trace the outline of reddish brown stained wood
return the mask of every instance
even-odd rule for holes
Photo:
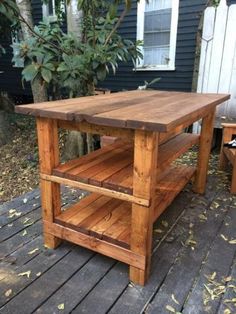
[[[153,224],[161,214],[171,203],[174,199],[196,173],[196,168],[187,166],[173,166],[169,168],[171,169],[166,170],[161,179],[158,183],[156,189],[154,203],[154,205]]]
[[[79,210],[79,213],[77,213],[73,216],[66,220],[66,222],[68,225],[79,226],[79,225],[82,221],[86,219],[93,214],[98,210],[107,206],[111,199],[109,197],[105,196],[100,196],[98,199],[91,203],[87,206]],[[57,217],[57,222],[60,218],[61,217]]]
[[[90,215],[77,224],[77,227],[82,229],[90,231],[92,227],[102,220],[106,217],[110,215],[114,209],[118,209],[117,208],[121,203],[121,201],[116,199],[111,199],[103,206],[102,206]]]
[[[149,200],[144,199],[116,191],[100,187],[95,186],[81,182],[79,182],[59,177],[49,175],[41,174],[41,178],[47,181],[58,183],[77,188],[82,189],[95,193],[100,193],[100,194],[126,201],[139,204],[145,206],[149,206]]]
[[[95,224],[92,225],[90,229],[91,234],[100,235],[104,236],[102,235],[106,234],[106,232],[112,225],[116,225],[117,221],[123,217],[123,216],[127,216],[127,211],[130,210],[126,207],[128,206],[124,206],[124,202],[121,201],[115,208],[114,210],[107,215],[104,216],[100,221]]]
[[[219,167],[221,170],[225,170],[226,166],[227,166],[228,160],[230,157],[227,158],[226,153],[227,155],[227,148],[225,151],[224,144],[232,140],[232,136],[235,132],[236,134],[236,125],[234,125],[234,128],[232,124],[231,124],[222,124],[223,128],[222,139],[220,155]]]
[[[88,155],[70,162],[64,165],[62,165],[53,170],[53,174],[66,178],[99,186],[128,194],[132,194],[133,190],[133,148],[131,144],[124,144],[120,142],[103,148]],[[169,164],[187,150],[193,145],[199,143],[199,136],[193,134],[181,133],[159,147],[159,158],[158,160],[159,172],[164,170]]]
[[[123,247],[130,247],[131,219],[131,203],[112,198],[105,197],[98,194],[93,193],[87,196],[78,203],[72,206],[55,218],[55,222],[81,232],[92,235],[97,238],[105,240],[111,243],[118,244]],[[162,179],[157,183],[154,199],[154,210],[152,220],[153,224],[157,218],[172,201],[183,188],[195,173],[195,168],[183,166],[174,166],[164,172]]]
[[[123,145],[123,141],[121,145],[121,141],[117,141],[117,142],[113,144],[103,148],[103,150],[100,149],[93,152],[88,155],[83,156],[79,158],[69,161],[64,164],[59,165],[53,169],[53,174],[56,175],[60,175],[64,177],[63,173],[67,173],[75,168],[77,168],[83,165],[86,165],[92,162],[97,162],[98,158],[99,157],[103,158],[103,155],[109,156],[108,157],[113,155],[117,148],[119,149],[118,152],[120,151],[120,146]]]
[[[119,169],[119,165],[123,166],[123,167],[130,163],[131,158],[132,154],[128,153],[128,151],[123,151],[118,154],[114,154],[112,157],[106,159],[99,163],[99,162],[95,165],[83,171],[82,172],[79,168],[77,173],[76,174],[77,179],[78,177],[78,181],[84,182],[88,182],[91,184],[97,185],[101,186],[102,185],[99,181],[99,179],[104,179],[102,178],[110,175],[114,168],[115,173],[117,168]],[[104,176],[103,175],[104,172]]]
[[[198,156],[198,160],[196,176],[194,184],[194,190],[195,192],[203,194],[205,191],[206,182],[210,152],[211,148],[213,133],[213,126],[215,115],[215,110],[212,110],[207,116],[202,119],[202,127],[201,132],[199,149]]]
[[[124,155],[117,156],[117,159],[111,159],[111,163],[110,160],[107,160],[106,165],[106,169],[102,168],[102,169],[103,170],[96,174],[91,176],[88,183],[96,185],[103,186],[103,182],[107,179],[112,175],[120,171],[125,167],[130,165],[133,159],[133,151],[128,151],[124,153]]]
[[[86,119],[88,121],[92,123],[110,125],[118,127],[125,127],[135,129],[144,129],[152,131],[166,132],[173,129],[179,125],[187,122],[190,120],[196,120],[204,115],[208,111],[212,110],[220,103],[229,98],[229,96],[222,95],[192,94],[173,95],[172,97],[170,92],[169,94],[169,98],[165,99],[161,99],[156,101],[143,103],[138,103],[136,106],[128,107],[124,111],[120,110],[115,110],[97,115]]]
[[[52,174],[52,169],[59,165],[59,153],[58,142],[57,125],[56,121],[48,119],[41,118],[37,118],[37,125],[38,143],[39,151],[40,171],[45,174]],[[60,193],[60,185],[56,183],[43,180],[42,179],[40,184],[41,188],[42,210],[44,220],[52,223],[56,215],[60,214],[61,210]],[[56,248],[60,243],[60,239],[44,232],[44,240],[45,246],[52,248]]]
[[[224,123],[222,124],[223,128],[223,132],[221,148],[219,166],[219,168],[224,171],[228,163],[229,160],[233,167],[233,169],[231,187],[231,192],[232,194],[236,194],[236,153],[235,149],[231,149],[227,147],[224,147],[224,144],[232,140],[232,136],[236,134],[236,124]]]
[[[229,95],[184,93],[174,92],[150,91],[133,91],[129,92],[106,95],[59,101],[48,103],[17,106],[16,111],[20,113],[31,114],[38,116],[42,116],[57,119],[75,121],[86,121],[93,124],[132,129],[145,129],[153,131],[167,132],[182,124],[196,120],[207,114],[211,110],[224,101],[229,99]]]
[[[236,194],[236,155],[233,156],[235,156],[233,166],[232,181],[231,186],[231,190],[230,190],[232,194]]]
[[[154,195],[154,191],[156,184],[156,179],[158,151],[158,145],[157,145],[159,136],[158,134],[144,131],[136,130],[135,135],[135,141],[133,177],[133,192],[134,196],[142,197],[151,201],[151,205],[147,208],[136,204],[132,204],[131,233],[130,247],[133,252],[143,255],[146,259],[146,266],[145,271],[134,267],[130,267],[130,280],[139,284],[144,285],[149,276],[151,260],[152,237],[154,202],[152,202],[152,198]]]
[[[133,266],[141,269],[145,269],[145,258],[141,255],[134,253],[127,249],[105,241],[96,238],[89,235],[84,234],[60,225],[58,224],[49,224],[46,220],[44,223],[45,227],[45,231],[49,234],[74,243],[90,249],[97,252],[105,255]]]
[[[77,130],[83,132],[104,135],[108,137],[112,137],[111,136],[119,138],[123,138],[123,140],[133,140],[134,135],[134,131],[130,129],[123,129],[104,126],[92,124],[88,124],[90,123],[84,121],[79,123],[78,123],[74,121],[68,121],[58,120],[58,127],[65,129],[73,130]]]

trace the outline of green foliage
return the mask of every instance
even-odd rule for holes
[[[107,18],[101,17],[93,30],[88,29],[85,35],[87,40],[80,41],[72,34],[66,34],[62,32],[58,23],[52,23],[42,22],[34,28],[35,34],[29,39],[20,43],[20,55],[14,59],[18,58],[24,58],[25,62],[25,67],[22,73],[24,81],[33,81],[35,77],[39,75],[44,83],[47,85],[55,98],[59,97],[58,92],[60,90],[70,96],[93,94],[94,85],[95,87],[99,81],[103,81],[111,70],[115,74],[118,67],[118,62],[133,60],[134,63],[137,57],[142,56],[135,43],[129,40],[124,40],[116,31],[111,37],[108,44],[105,44],[107,38],[111,32],[114,21],[108,16]]]
[[[216,7],[218,7],[220,3],[221,0],[212,0],[212,5]]]
[[[142,54],[138,48],[141,42],[135,43],[121,37],[117,30],[122,18],[117,15],[117,11],[118,5],[123,1],[119,0],[108,1],[98,0],[78,0],[78,8],[83,10],[82,29],[82,37],[80,40],[72,34],[67,34],[63,33],[60,27],[60,18],[57,23],[42,22],[32,30],[32,37],[24,41],[20,42],[20,54],[12,60],[16,62],[18,58],[24,59],[24,69],[22,72],[23,81],[33,81],[36,77],[41,79],[43,84],[47,86],[53,98],[57,98],[61,96],[59,91],[70,96],[84,95],[93,94],[94,88],[99,82],[104,80],[111,71],[115,75],[119,62],[125,62],[132,60],[135,64],[137,58],[142,58]],[[0,10],[9,18],[6,14],[5,5],[8,5],[12,0],[3,0],[0,3]],[[131,5],[131,0],[125,1],[126,7],[126,11]],[[56,5],[60,8],[63,0],[56,0]],[[13,14],[18,13],[14,3]]]
[[[1,21],[3,15],[5,17],[14,24],[18,22],[16,15],[18,12],[18,8],[14,0],[1,0],[0,3],[0,19]]]

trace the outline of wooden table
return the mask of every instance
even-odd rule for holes
[[[194,177],[194,191],[204,194],[213,129],[213,125],[216,106],[228,99],[229,95],[183,93],[178,92],[150,91],[131,91],[127,92],[35,104],[16,106],[16,112],[37,116],[37,124],[41,179],[41,187],[45,246],[56,249],[62,238],[129,264],[131,281],[143,285],[148,278],[150,270],[153,223],[184,187],[190,179]],[[58,128],[77,130],[90,133],[119,137],[120,141],[102,148],[81,158],[60,165],[58,143]],[[93,192],[65,211],[61,211],[60,183]],[[170,165],[173,161],[193,145],[199,143],[198,166],[193,167]],[[202,117],[202,130],[200,136],[182,132],[185,128]]]

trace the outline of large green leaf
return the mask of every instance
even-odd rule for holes
[[[48,83],[50,83],[50,82],[52,79],[52,72],[49,70],[45,68],[42,68],[41,73],[42,76],[44,80]]]
[[[105,80],[107,74],[105,65],[100,65],[97,69],[97,77],[99,81],[101,81]]]
[[[27,81],[33,81],[36,76],[37,75],[39,70],[36,66],[35,64],[31,64],[27,66],[26,66],[22,72],[23,78]]]

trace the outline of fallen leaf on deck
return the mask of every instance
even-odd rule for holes
[[[221,233],[221,238],[226,241],[228,241],[228,238],[222,234]]]
[[[12,214],[16,212],[16,209],[10,209],[9,212],[9,214]]]
[[[60,310],[64,310],[65,306],[64,307],[64,303],[62,303],[58,305],[58,309]]]
[[[171,306],[169,305],[167,305],[166,308],[167,310],[173,313],[176,313],[175,309]]]
[[[30,226],[35,223],[33,222],[31,222],[23,225],[26,227]]]
[[[12,227],[13,225],[13,223],[7,225],[8,227]]]
[[[162,233],[165,232],[161,229],[154,229],[154,232],[158,233]]]
[[[236,298],[232,298],[234,299],[227,299],[223,302],[226,303],[236,303]]]
[[[27,276],[25,277],[30,278],[31,271],[29,270],[30,271],[23,272],[18,274],[18,276]]]
[[[5,296],[8,297],[12,294],[12,289],[10,289],[5,292]]]
[[[27,230],[24,230],[22,234],[22,236],[28,235],[27,234]]]
[[[204,286],[209,294],[210,294],[212,300],[214,300],[215,296],[214,298],[214,293],[213,292],[208,286],[204,284]]]
[[[231,314],[231,311],[229,309],[225,309],[224,312],[224,314]]]
[[[7,217],[9,218],[18,217],[22,215],[22,213],[20,212],[16,212],[16,211],[12,213]]]
[[[31,219],[29,218],[25,218],[25,221],[24,219],[23,224],[25,224]]]
[[[232,277],[230,276],[226,277],[224,279],[225,282],[228,282],[232,280]]]
[[[207,216],[206,218],[205,214],[201,214],[197,217],[199,217],[201,221],[206,221],[207,220]]]
[[[216,276],[216,272],[212,272],[214,273],[209,277],[210,280],[214,280]]]
[[[232,239],[234,240],[231,240],[230,239],[229,244],[236,244],[236,239]]]
[[[36,275],[38,278],[41,274],[41,272],[38,272]]]
[[[23,202],[25,205],[28,201],[28,199],[26,198],[25,199],[24,197]]]
[[[174,302],[179,305],[179,303],[176,299],[173,293],[171,296],[171,297]]]
[[[40,248],[36,248],[34,249],[29,252],[28,251],[28,255],[31,255],[40,250],[38,249]]]
[[[161,224],[165,227],[167,228],[169,224],[168,223],[168,222],[164,220],[160,222],[162,223]]]

